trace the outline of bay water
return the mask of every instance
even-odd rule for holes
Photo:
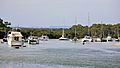
[[[80,42],[64,41],[60,41],[57,39],[51,39],[48,41],[40,41],[40,44],[34,45],[32,45],[25,43],[26,47],[22,47],[18,49],[13,48],[8,46],[8,44],[6,43],[0,43],[0,68],[120,68],[120,47],[118,46],[114,46],[115,42],[89,42],[84,44],[84,45]]]

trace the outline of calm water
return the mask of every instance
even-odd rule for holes
[[[70,41],[68,41],[50,40],[48,41],[40,41],[40,44],[38,45],[28,45],[26,42],[26,47],[18,49],[16,49],[8,47],[7,43],[1,44],[0,45],[0,68],[120,68],[120,47],[118,46],[113,46],[114,43],[86,43],[85,45],[81,45],[83,44],[79,42],[75,43]]]

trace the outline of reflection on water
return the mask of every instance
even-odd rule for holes
[[[50,40],[48,41],[40,41],[40,44],[38,45],[29,45],[26,43],[25,45],[27,46],[24,48],[16,49],[8,47],[8,45],[6,43],[2,44],[0,44],[0,68],[120,68],[120,47],[111,45],[114,43],[87,43],[84,45],[81,44],[83,43],[77,42],[76,43],[69,41],[64,41],[54,40]]]

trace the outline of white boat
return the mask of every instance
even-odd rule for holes
[[[78,41],[78,39],[79,38],[75,37],[71,40],[74,41]]]
[[[82,42],[92,42],[94,40],[89,36],[85,36],[82,40]]]
[[[69,40],[69,38],[65,38],[64,35],[64,28],[62,32],[62,37],[59,38],[59,40]]]
[[[92,37],[88,36],[90,35],[89,25],[88,28],[88,35],[85,36],[82,40],[82,42],[92,42],[93,41]],[[88,12],[88,25],[90,22],[90,17]]]
[[[61,37],[60,36],[59,40],[69,40],[69,38]]]
[[[39,44],[39,40],[37,36],[29,36],[28,39],[28,43],[31,44]]]
[[[101,42],[101,38],[96,38],[95,42]]]
[[[107,42],[112,41],[112,37],[111,36],[107,36],[107,39],[106,37]]]
[[[78,41],[78,38],[76,36],[76,27],[75,29],[75,37],[71,40],[74,41]]]
[[[12,46],[15,47],[21,47],[23,44],[22,36],[23,37],[21,33],[21,32],[14,31],[10,31],[10,33],[9,31],[7,36],[8,44],[11,48]]]
[[[46,35],[42,35],[40,38],[41,41],[48,41],[49,39],[50,38]]]

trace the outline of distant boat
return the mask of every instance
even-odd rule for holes
[[[115,42],[119,42],[120,40],[118,37],[117,39],[116,37]]]
[[[74,41],[78,41],[78,39],[79,38],[75,37],[71,40]]]
[[[3,42],[7,42],[7,38],[3,38]]]
[[[112,38],[109,34],[106,39],[108,43],[109,42],[112,41]]]
[[[75,36],[72,40],[72,41],[76,41],[74,42],[78,41],[78,38],[76,36],[76,24],[75,25]],[[76,23],[76,19],[75,22]]]
[[[93,40],[91,36],[90,37],[90,33],[89,26],[88,27],[88,35],[85,36],[82,40],[82,42],[92,42]],[[90,16],[88,12],[88,25],[90,22]]]
[[[89,36],[85,36],[82,40],[82,42],[92,42],[94,40]]]
[[[65,38],[64,35],[64,28],[62,32],[62,37],[59,38],[59,40],[69,40],[69,38]]]
[[[117,39],[116,37],[115,41],[118,42],[120,41],[119,32],[119,27],[117,27]]]
[[[28,43],[31,44],[39,44],[39,40],[37,36],[29,36],[28,39]]]
[[[111,36],[109,35],[108,34],[107,38],[102,38],[102,42],[112,42],[113,41]]]
[[[41,41],[48,41],[49,39],[50,38],[46,35],[42,35],[40,38]]]
[[[78,41],[78,38],[76,36],[76,27],[75,29],[75,37],[71,40],[74,41]]]
[[[7,42],[7,35],[5,35],[3,39],[3,42]]]
[[[23,42],[22,37],[23,37],[21,33],[22,32],[15,31],[12,31],[8,32],[7,38],[8,42],[8,44],[10,47],[14,47],[18,48],[22,46],[23,44]]]
[[[95,40],[95,42],[101,42],[102,41],[101,38],[97,38],[93,40]]]
[[[64,37],[60,37],[59,40],[69,40],[69,39]]]
[[[74,41],[78,41],[78,38],[76,36],[76,25],[75,27],[75,37],[71,40]]]

